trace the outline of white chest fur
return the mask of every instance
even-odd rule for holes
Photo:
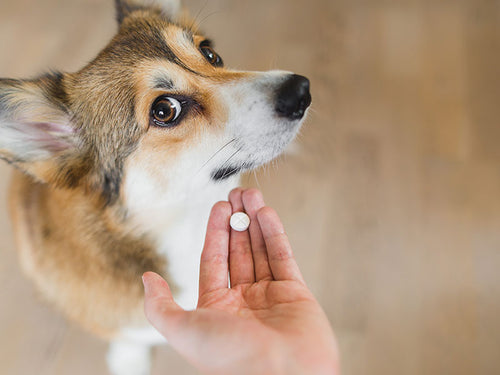
[[[167,258],[167,267],[166,274],[173,287],[177,292],[174,296],[177,302],[185,309],[196,309],[198,294],[199,266],[209,214],[212,207],[217,201],[226,200],[231,189],[239,185],[239,177],[235,176],[221,182],[206,181],[202,184],[194,180],[190,180],[189,184],[177,189],[160,189],[156,188],[147,172],[139,169],[131,171],[126,183],[127,204],[130,220],[135,230],[147,233],[156,243],[158,251]]]

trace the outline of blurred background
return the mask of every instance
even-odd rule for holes
[[[437,1],[371,0],[188,0],[184,2],[201,23],[201,28],[216,41],[217,49],[228,66],[251,70],[286,69],[308,76],[312,81],[313,109],[298,141],[276,165],[244,178],[243,185],[261,187],[268,203],[281,213],[306,280],[326,310],[340,343],[344,375],[424,374],[500,374],[500,0]],[[1,162],[0,166],[0,375],[107,374],[104,358],[106,345],[67,322],[45,305],[19,271],[7,213],[7,187],[11,168]],[[0,7],[0,76],[23,78],[51,69],[77,70],[98,53],[115,32],[113,0],[2,0]],[[155,351],[154,374],[197,374],[193,369],[166,346]]]

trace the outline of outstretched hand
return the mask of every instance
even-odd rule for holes
[[[205,244],[201,258],[198,308],[194,311],[185,311],[175,303],[167,283],[158,274],[146,273],[143,277],[145,288],[145,311],[149,320],[168,340],[170,344],[190,362],[206,374],[338,374],[338,359],[335,340],[326,316],[306,285],[292,254],[292,250],[280,219],[274,210],[265,206],[261,193],[256,189],[248,190],[236,189],[231,192],[228,202],[219,202],[213,207],[208,224]],[[237,232],[228,227],[231,213],[245,211],[251,220],[249,231]]]

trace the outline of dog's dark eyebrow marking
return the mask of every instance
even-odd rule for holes
[[[165,46],[168,51],[169,51],[169,55],[168,60],[174,63],[184,69],[198,76],[205,77],[207,77],[206,76],[190,68],[174,53],[168,44],[164,41]]]
[[[204,77],[204,75],[189,68],[173,51],[170,47],[161,29],[152,22],[145,19],[139,19],[135,22],[130,24],[123,28],[119,36],[111,46],[107,48],[108,54],[114,57],[123,59],[125,61],[130,60],[130,56],[133,52],[137,60],[141,58],[166,59],[186,70],[193,74]]]
[[[154,80],[154,88],[157,89],[161,89],[170,90],[174,89],[174,85],[173,81],[166,77],[156,77]]]
[[[174,59],[169,60],[171,61],[189,72],[201,77],[206,77],[206,76],[190,68],[185,64],[175,55],[174,54]]]
[[[186,70],[192,73],[197,75],[202,76],[201,74],[191,69],[186,65],[180,59],[173,51],[168,44],[164,39],[159,30],[155,29],[154,30],[154,38],[157,40],[158,44],[162,46],[162,50],[166,51],[165,56],[169,61],[170,61],[176,64]]]

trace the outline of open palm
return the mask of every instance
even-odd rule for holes
[[[169,341],[171,345],[205,373],[222,374],[253,374],[308,373],[314,367],[314,373],[336,374],[336,348],[329,324],[321,308],[307,287],[293,257],[290,245],[278,216],[274,210],[265,206],[260,191],[235,189],[230,193],[229,202],[218,202],[211,212],[200,268],[200,282],[198,307],[195,311],[185,312],[175,303],[166,282],[156,274],[148,273],[144,275],[146,290],[146,314],[151,322]],[[239,232],[229,229],[229,218],[233,212],[245,211],[251,219],[249,231]]]

